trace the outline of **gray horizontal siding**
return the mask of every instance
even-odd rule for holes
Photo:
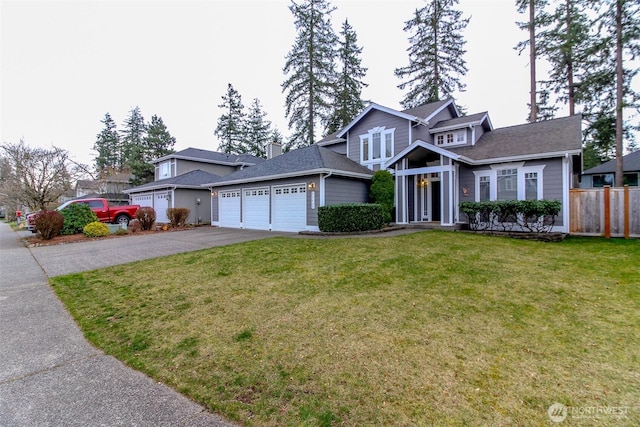
[[[200,170],[211,173],[221,176],[227,175],[235,171],[236,171],[236,167],[216,164],[205,163],[180,159],[178,159],[176,166],[176,176],[199,169]]]
[[[331,205],[347,203],[367,203],[369,198],[369,183],[370,182],[331,176],[325,180],[326,187],[325,190],[325,205]]]
[[[368,133],[369,130],[376,127],[385,127],[386,129],[395,128],[394,139],[394,154],[398,153],[409,145],[409,137],[410,121],[376,110],[372,110],[353,127],[349,130],[348,135],[349,142],[348,147],[348,156],[352,161],[360,162],[360,135]]]
[[[176,208],[186,208],[190,210],[190,213],[187,222],[193,224],[209,223],[211,216],[211,197],[209,189],[202,190],[190,189],[176,189],[174,192],[174,199],[173,206]],[[200,199],[200,203],[196,204],[196,199]]]

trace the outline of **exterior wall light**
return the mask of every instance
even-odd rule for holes
[[[309,190],[315,190],[316,185],[315,182],[309,182],[308,187]]]

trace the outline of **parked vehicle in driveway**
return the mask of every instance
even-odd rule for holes
[[[140,205],[110,206],[107,200],[103,198],[89,198],[85,199],[70,200],[56,208],[57,211],[61,211],[72,204],[83,203],[88,204],[101,222],[106,223],[119,224],[128,225],[129,221],[133,218]],[[34,233],[36,232],[35,219],[37,212],[27,216],[27,229]]]

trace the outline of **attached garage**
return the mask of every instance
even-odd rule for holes
[[[273,194],[272,219],[272,229],[275,231],[291,231],[295,232],[305,230],[307,225],[306,204],[306,183],[293,185],[277,186],[272,187]]]
[[[252,229],[269,230],[270,193],[269,187],[263,187],[259,188],[251,188],[243,189],[242,194],[242,222],[243,228]]]
[[[131,195],[131,204],[133,204],[148,207],[153,207],[153,193],[143,193],[139,194],[135,194]]]
[[[240,228],[241,224],[241,190],[234,190],[232,191],[221,191],[219,194],[219,224],[221,227]]]
[[[160,193],[155,193],[154,198],[154,207],[156,214],[156,222],[161,223],[168,223],[169,221],[167,215],[167,210],[169,207],[169,192],[162,192]]]

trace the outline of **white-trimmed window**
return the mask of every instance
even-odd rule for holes
[[[171,176],[171,161],[165,161],[167,162],[163,162],[158,165],[158,179],[163,179],[172,177]]]
[[[457,145],[461,145],[466,143],[466,130],[459,130],[455,131],[437,134],[435,137],[435,144],[439,146]]]
[[[491,169],[474,171],[476,184],[475,201],[502,200],[538,200],[543,198],[543,175],[544,165],[536,166],[524,166],[524,162],[505,165],[492,165]]]
[[[394,136],[395,128],[387,129],[384,127],[375,127],[377,128],[370,129],[367,134],[360,135],[361,160],[361,164],[369,166],[371,168],[376,164],[381,164],[392,157],[394,153]]]

